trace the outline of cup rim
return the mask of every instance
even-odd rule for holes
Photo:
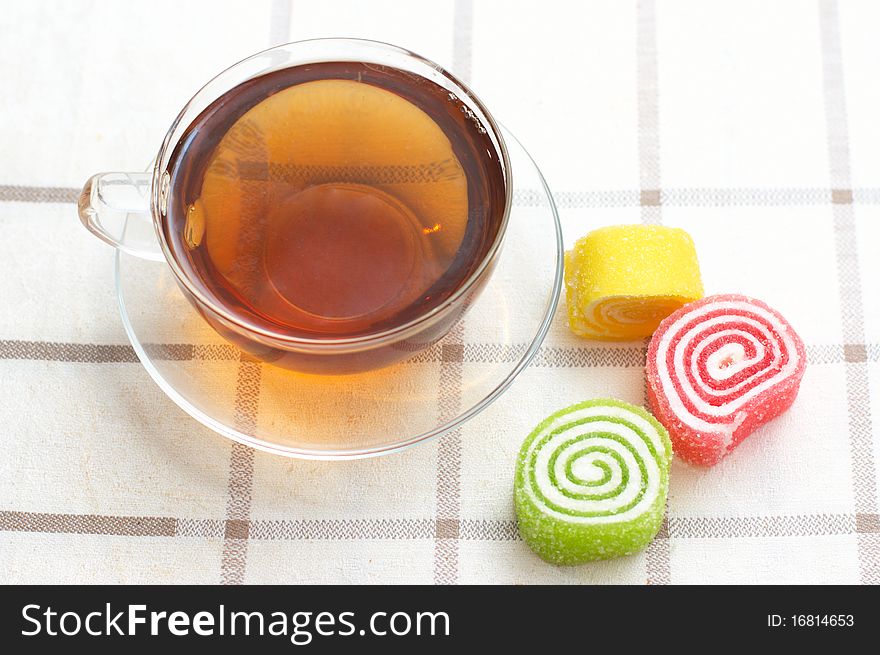
[[[512,203],[513,187],[510,157],[500,126],[483,103],[467,84],[438,64],[405,48],[377,40],[353,38],[328,37],[289,42],[265,49],[238,61],[217,74],[196,91],[180,111],[167,132],[154,165],[151,196],[151,211],[159,243],[166,261],[177,279],[198,302],[226,321],[250,334],[258,335],[274,342],[292,346],[300,346],[330,351],[333,347],[378,346],[390,341],[398,341],[413,333],[417,333],[422,325],[443,314],[462,299],[481,280],[500,249],[507,230]],[[504,177],[504,204],[502,218],[491,245],[477,267],[459,288],[439,305],[403,324],[377,332],[355,337],[315,338],[294,336],[262,327],[244,324],[238,317],[197,288],[184,272],[174,257],[166,240],[159,217],[163,194],[162,185],[162,156],[171,144],[173,135],[187,113],[199,97],[214,81],[247,62],[275,51],[305,46],[316,43],[347,45],[362,48],[376,48],[405,56],[431,68],[457,86],[482,113],[497,144]],[[275,69],[262,70],[257,75],[288,67],[282,66]],[[341,60],[324,58],[308,62]]]

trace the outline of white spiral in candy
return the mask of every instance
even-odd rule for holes
[[[728,296],[725,300],[710,302],[682,313],[671,325],[661,328],[655,358],[658,379],[671,409],[679,419],[695,430],[711,432],[723,431],[732,434],[745,417],[739,410],[752,400],[794,374],[798,369],[802,355],[798,339],[784,319],[765,306],[745,297]]]
[[[526,478],[524,487],[534,504],[544,512],[566,522],[584,524],[616,523],[634,519],[648,511],[662,491],[661,467],[665,468],[666,457],[663,439],[654,423],[623,406],[585,403],[551,418],[533,438],[526,453],[523,470]]]

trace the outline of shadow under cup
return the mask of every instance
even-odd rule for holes
[[[497,126],[473,94],[437,66],[401,49],[369,42],[331,40],[291,44],[277,49],[289,59],[268,58],[264,70],[235,72],[265,52],[231,68],[207,85],[186,107],[166,139],[153,175],[153,215],[163,252],[186,298],[219,334],[259,360],[302,372],[325,374],[360,372],[393,364],[440,340],[455,325],[492,274],[506,228],[511,199],[510,162]]]

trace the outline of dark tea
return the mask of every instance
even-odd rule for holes
[[[306,64],[265,74],[238,85],[210,105],[190,126],[171,157],[165,237],[175,260],[194,284],[241,323],[291,337],[333,339],[367,336],[405,324],[443,303],[469,279],[489,253],[505,217],[506,173],[487,130],[455,95],[425,78],[395,68],[355,62]]]

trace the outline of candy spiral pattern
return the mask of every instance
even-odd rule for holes
[[[515,501],[521,534],[528,545],[544,559],[557,564],[573,564],[633,553],[647,545],[659,530],[666,502],[671,445],[665,429],[643,409],[616,400],[602,399],[573,405],[548,417],[525,440],[518,459],[515,482]]]
[[[690,462],[702,465],[714,465],[758,427],[787,410],[796,397],[806,363],[804,344],[791,326],[778,312],[762,302],[745,296],[732,294],[711,296],[685,306],[662,322],[650,343],[647,360],[647,378],[650,405],[655,415],[668,429],[677,455]]]
[[[639,297],[615,296],[602,298],[587,305],[576,323],[579,335],[598,340],[628,340],[641,338],[653,332],[662,320],[689,300],[675,297]]]

